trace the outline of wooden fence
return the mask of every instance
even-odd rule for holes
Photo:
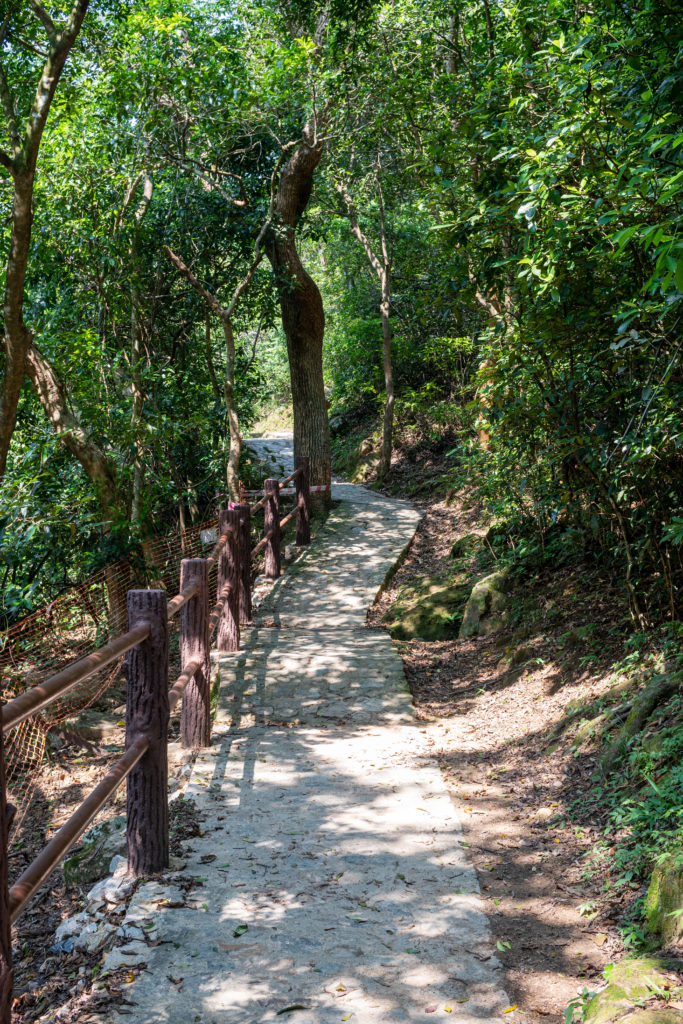
[[[11,926],[52,871],[68,853],[103,806],[127,778],[127,822],[128,872],[137,877],[168,868],[168,770],[167,747],[170,714],[181,700],[181,745],[191,748],[207,747],[211,740],[210,683],[210,643],[215,631],[218,651],[237,651],[240,643],[240,625],[252,620],[251,569],[253,557],[265,548],[265,575],[273,580],[281,574],[281,533],[288,522],[296,515],[296,544],[310,544],[310,488],[308,458],[297,458],[295,471],[283,481],[266,479],[262,498],[253,505],[240,503],[218,513],[217,543],[208,558],[188,558],[181,561],[180,592],[169,601],[165,590],[129,590],[127,598],[128,632],[4,704],[0,734],[0,1024],[10,1024],[13,983],[11,951]],[[3,736],[124,654],[127,660],[126,736],[124,754],[10,888],[8,875],[8,834],[14,811],[6,796]],[[169,689],[168,623],[180,612],[181,673]],[[252,550],[251,546],[251,517],[262,508],[264,512],[264,536]],[[291,483],[296,505],[280,519],[280,494]],[[209,571],[217,566],[216,598],[213,606],[209,589]]]

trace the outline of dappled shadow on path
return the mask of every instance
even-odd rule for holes
[[[241,652],[222,659],[223,697],[216,724],[219,745],[197,762],[193,793],[202,811],[204,835],[191,841],[185,875],[202,879],[181,907],[166,907],[155,922],[159,945],[150,950],[148,972],[135,984],[136,1022],[173,1024],[199,1016],[203,1024],[269,1022],[289,1007],[297,1024],[332,1024],[351,1012],[363,1021],[397,1024],[423,1018],[426,1011],[462,1023],[499,1016],[505,1003],[472,868],[468,864],[448,798],[411,713],[401,668],[387,635],[363,630],[348,633],[262,629],[248,632]],[[160,998],[168,976],[177,980],[172,1000]]]

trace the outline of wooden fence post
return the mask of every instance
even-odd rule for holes
[[[264,481],[264,488],[267,498],[264,508],[264,532],[266,537],[270,531],[271,535],[265,546],[265,576],[273,580],[280,576],[281,567],[280,544],[280,518],[279,495],[279,483],[277,479],[270,478]]]
[[[217,634],[217,650],[223,652],[231,652],[239,649],[240,635],[239,623],[240,617],[240,550],[239,527],[240,515],[236,508],[219,511],[219,535],[228,532],[229,538],[219,557],[218,564],[218,579],[217,590],[219,596],[226,582],[230,584],[230,590],[218,623]]]
[[[199,660],[201,664],[188,684],[183,694],[181,717],[181,745],[186,748],[209,747],[211,739],[210,685],[209,629],[209,577],[207,560],[200,558],[190,558],[181,560],[180,577],[180,592],[193,585],[199,586],[198,593],[180,609],[180,643],[181,669],[185,669],[191,661]]]
[[[11,1008],[13,992],[13,975],[8,870],[8,844],[9,818],[6,794],[6,781],[4,757],[4,741],[0,722],[0,1024],[11,1024]]]
[[[247,623],[251,621],[252,615],[251,586],[251,510],[249,504],[238,504],[236,510],[239,514],[240,577],[239,598],[239,617],[240,623]]]
[[[145,754],[127,777],[127,820],[128,870],[137,876],[159,872],[168,866],[167,736],[169,717],[168,686],[168,629],[166,592],[159,590],[130,590],[128,594],[128,629],[146,622],[150,627],[150,635],[127,654],[128,677],[126,711],[126,747],[143,735],[149,738],[150,744]]]
[[[296,519],[296,545],[310,545],[310,461],[308,457],[300,456],[295,459],[295,469],[301,468],[302,472],[296,477],[297,514]]]

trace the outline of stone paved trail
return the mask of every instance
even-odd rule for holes
[[[199,756],[185,793],[201,808],[203,834],[190,840],[187,866],[177,874],[142,885],[130,905],[123,928],[131,941],[110,953],[104,968],[143,960],[148,967],[126,991],[125,1019],[141,1024],[267,1024],[283,1018],[297,1024],[385,1024],[442,1019],[461,1024],[502,1018],[506,1002],[475,875],[461,844],[459,827],[442,778],[427,750],[427,738],[413,716],[401,661],[387,634],[365,628],[366,610],[416,528],[418,515],[410,506],[346,484],[332,489],[339,502],[311,547],[296,560],[270,593],[236,655],[220,656],[221,695],[212,748]],[[124,1020],[112,1009],[108,1022]],[[189,878],[203,880],[186,891]]]

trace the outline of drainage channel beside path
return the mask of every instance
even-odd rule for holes
[[[334,509],[313,542],[277,582],[243,637],[239,653],[217,657],[221,689],[212,747],[198,756],[184,796],[195,799],[201,822],[201,834],[188,839],[184,867],[140,886],[129,906],[122,930],[131,940],[107,954],[105,970],[143,961],[147,968],[125,989],[124,1018],[113,1007],[102,1020],[140,1024],[259,1024],[287,1020],[295,1024],[387,1024],[442,1019],[461,1024],[502,1018],[507,1004],[475,873],[461,844],[460,827],[444,783],[412,711],[401,660],[387,633],[365,627],[367,609],[416,530],[419,517],[411,505],[344,484],[333,486]]]

